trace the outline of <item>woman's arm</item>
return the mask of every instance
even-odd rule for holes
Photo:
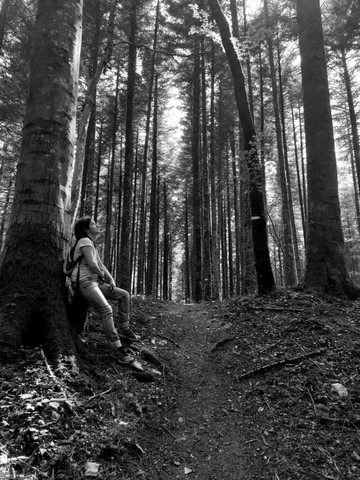
[[[96,253],[93,247],[89,245],[87,245],[82,247],[81,246],[81,250],[84,255],[87,264],[92,274],[93,273],[99,275],[100,277],[104,277],[104,271],[101,270],[103,264],[99,265],[96,257]]]
[[[108,270],[102,262],[98,253],[97,251],[97,261],[101,269],[103,270],[104,274],[105,281],[110,285],[111,291],[115,286],[115,282],[112,276]]]

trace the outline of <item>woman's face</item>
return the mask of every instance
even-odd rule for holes
[[[87,233],[94,236],[97,236],[100,232],[98,225],[93,221],[95,220],[91,220],[89,224],[89,228],[87,229]]]

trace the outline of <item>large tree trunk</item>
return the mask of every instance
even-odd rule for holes
[[[47,352],[53,356],[73,351],[62,287],[60,266],[65,242],[69,235],[71,222],[70,213],[70,197],[72,174],[74,162],[75,122],[82,21],[82,0],[39,0],[30,77],[30,89],[23,129],[21,154],[16,179],[15,193],[9,227],[1,260],[0,281],[0,353],[5,354],[15,353],[21,344],[42,344]]]
[[[297,9],[303,90],[307,160],[308,192],[308,235],[304,284],[308,287],[318,290],[350,295],[355,292],[350,283],[345,263],[343,230],[341,223],[333,129],[330,102],[324,44],[319,0],[297,0]]]
[[[268,244],[264,202],[261,178],[261,168],[255,143],[256,133],[251,115],[246,93],[244,76],[240,62],[232,40],[228,23],[219,5],[218,0],[208,0],[211,10],[219,29],[223,45],[227,55],[229,65],[233,76],[235,96],[240,120],[242,126],[244,139],[244,150],[250,177],[250,196],[252,220],[252,230],[255,260],[257,276],[258,290],[260,294],[265,294],[270,292],[275,289],[275,284],[271,266]]]

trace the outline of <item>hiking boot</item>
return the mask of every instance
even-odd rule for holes
[[[127,328],[118,328],[118,333],[120,338],[123,339],[130,341],[135,342],[140,340],[140,336],[135,334],[129,327],[125,327]]]
[[[134,357],[128,354],[123,347],[120,347],[116,349],[114,353],[116,357],[116,358],[119,362],[120,363],[125,365],[128,364],[132,364],[134,361]]]

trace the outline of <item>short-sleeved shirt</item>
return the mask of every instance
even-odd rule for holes
[[[72,281],[75,282],[77,281],[78,269],[80,265],[79,281],[85,278],[91,277],[97,280],[99,275],[92,273],[88,265],[85,257],[83,257],[80,263],[77,264],[72,273],[71,278]],[[85,237],[80,239],[77,243],[74,251],[73,258],[75,261],[79,256],[83,255],[81,248],[84,247],[89,246],[94,249],[95,253],[94,258],[99,260],[99,256],[94,244],[89,237]]]

